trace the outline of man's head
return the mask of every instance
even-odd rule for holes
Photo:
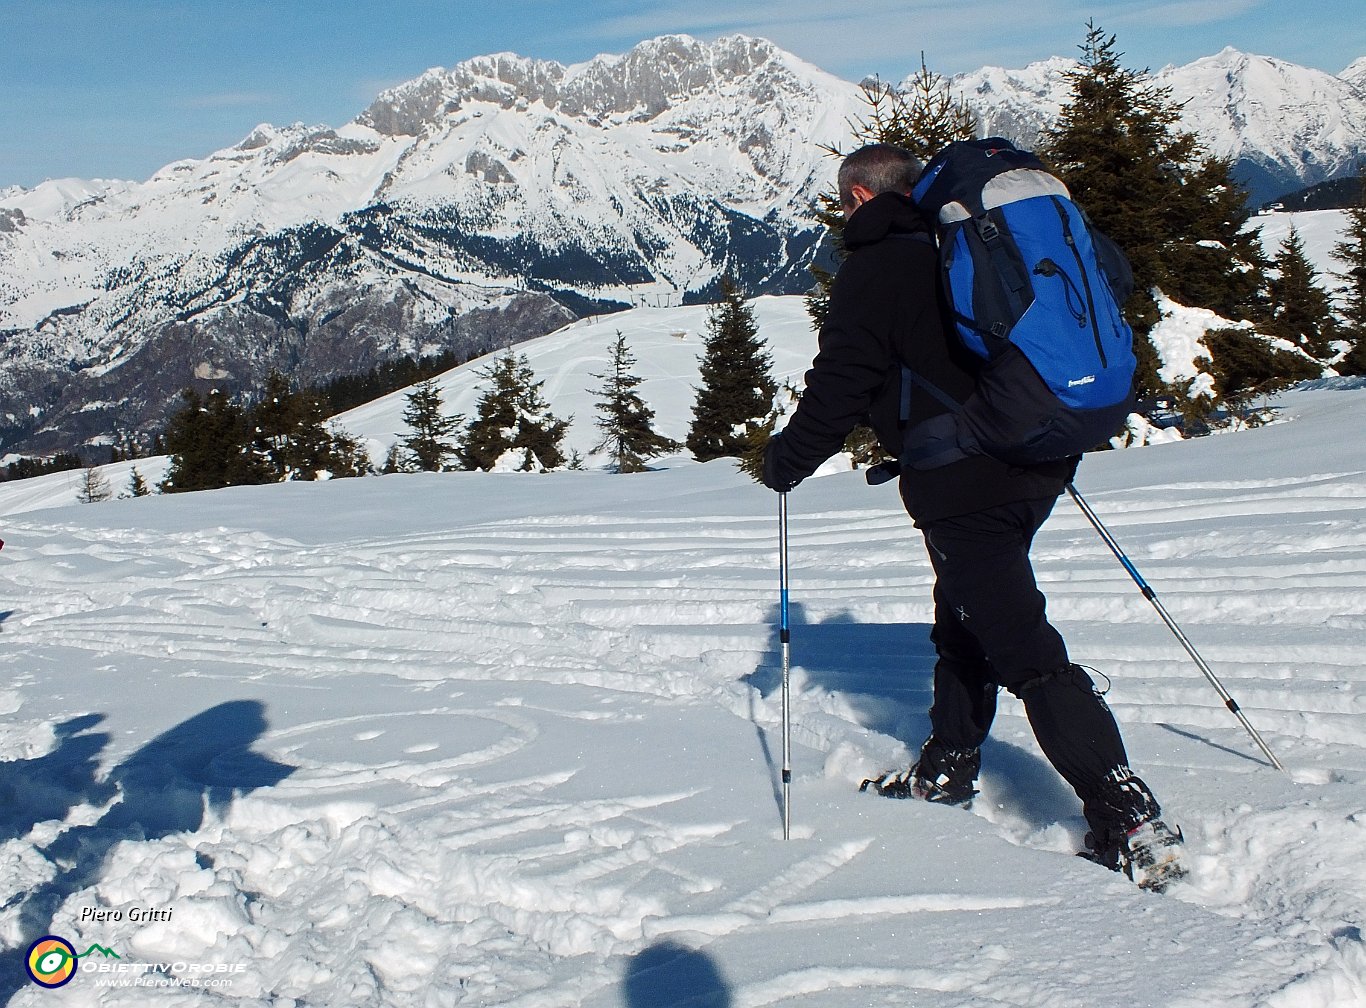
[[[862,147],[845,157],[838,171],[838,190],[843,213],[847,217],[866,201],[884,192],[910,193],[916,179],[923,168],[923,164],[907,150],[890,144],[877,143]]]

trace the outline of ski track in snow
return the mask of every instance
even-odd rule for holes
[[[1035,559],[1052,614],[1077,659],[1103,673],[1134,760],[1188,836],[1192,881],[1158,898],[1073,856],[1084,828],[1075,800],[1040,758],[1017,702],[1004,693],[974,812],[871,799],[854,791],[861,777],[910,761],[927,728],[931,569],[891,491],[866,491],[856,475],[820,481],[792,498],[794,839],[781,841],[776,554],[771,497],[712,466],[712,495],[694,503],[526,514],[462,523],[453,492],[426,530],[316,542],[226,526],[87,524],[88,510],[13,516],[3,570],[6,734],[0,796],[23,810],[4,819],[0,928],[10,973],[34,925],[141,960],[249,963],[231,990],[100,988],[87,976],[55,993],[7,980],[12,1005],[568,1006],[1067,1006],[1085,1004],[1290,1008],[1366,1004],[1366,739],[1362,631],[1366,629],[1366,472],[1164,484],[1158,496],[1111,463],[1088,498],[1291,773],[1275,775],[1081,515],[1065,498],[1039,538]],[[175,906],[174,924],[79,924],[81,907]],[[235,743],[194,758],[197,736],[222,732],[199,715],[232,717]],[[644,476],[686,493],[695,470]]]

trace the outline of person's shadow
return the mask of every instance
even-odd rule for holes
[[[0,843],[27,835],[37,823],[64,820],[72,809],[82,804],[102,805],[114,796],[113,783],[97,781],[99,758],[109,741],[109,734],[90,730],[103,723],[103,715],[87,714],[54,726],[57,746],[45,756],[0,763]]]
[[[928,712],[933,700],[933,673],[937,657],[927,624],[909,623],[874,624],[857,622],[847,611],[815,623],[809,622],[800,603],[789,603],[790,665],[799,668],[808,686],[842,694],[863,728],[898,739],[909,749],[912,763],[930,729]],[[1005,780],[1007,787],[997,788],[994,800],[1004,811],[1019,816],[1038,829],[1078,812],[1077,800],[1048,763],[1024,748],[989,737],[983,748],[983,777]],[[778,606],[770,614],[771,634],[766,654],[754,671],[741,678],[766,699],[782,688],[781,647]],[[781,816],[781,773],[773,754],[776,748],[751,713],[773,784],[775,803]]]
[[[230,701],[204,711],[155,738],[125,759],[101,782],[95,777],[99,754],[108,743],[107,734],[86,734],[86,730],[104,719],[95,714],[66,723],[57,730],[63,739],[55,752],[39,759],[0,766],[0,795],[14,794],[0,822],[0,837],[22,836],[37,823],[65,817],[78,803],[100,805],[119,797],[96,823],[67,829],[39,852],[59,868],[51,880],[10,900],[19,904],[20,947],[0,954],[0,1005],[29,983],[23,961],[28,944],[56,928],[55,911],[69,896],[98,882],[107,854],[121,841],[152,840],[201,828],[207,809],[221,814],[234,797],[277,784],[295,769],[251,751],[268,726],[260,701]]]
[[[627,1008],[731,1008],[733,1001],[729,988],[713,959],[703,951],[692,949],[673,940],[667,939],[654,944],[632,957],[623,980],[624,997]]]

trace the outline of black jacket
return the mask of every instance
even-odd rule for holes
[[[908,424],[901,425],[901,363],[961,403],[974,389],[977,360],[947,328],[935,250],[919,211],[908,197],[886,192],[863,204],[845,223],[844,244],[848,254],[836,275],[817,355],[805,377],[806,388],[782,435],[773,441],[768,469],[791,484],[806,477],[837,451],[858,422],[870,422],[885,452],[899,457],[903,429],[948,409],[919,388],[912,391]],[[1074,472],[1075,462],[1058,462],[1020,468],[977,454],[937,469],[903,472],[900,491],[909,514],[920,524],[1017,501],[1056,497]]]

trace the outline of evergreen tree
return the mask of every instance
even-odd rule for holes
[[[330,478],[349,478],[373,475],[374,468],[367,449],[361,441],[339,426],[334,423],[326,426],[327,449],[325,469]]]
[[[404,451],[401,443],[393,443],[388,449],[384,462],[379,471],[382,474],[388,475],[410,471],[404,460]]]
[[[295,392],[287,378],[277,370],[272,370],[267,379],[265,390],[250,412],[249,419],[253,432],[253,446],[276,480],[313,480],[323,460],[325,437],[318,437],[322,429],[316,400]]]
[[[191,388],[183,393],[185,404],[170,420],[163,439],[168,453],[171,457],[167,475],[160,488],[167,493],[185,492],[272,481],[272,474],[258,453],[250,449],[251,433],[245,411],[219,390],[211,391],[206,400]]]
[[[1321,359],[1332,355],[1331,341],[1336,334],[1330,299],[1318,282],[1317,274],[1305,255],[1303,243],[1296,229],[1292,226],[1274,258],[1275,275],[1269,280],[1269,317],[1262,327],[1267,333],[1295,344],[1312,356]]]
[[[685,444],[699,462],[722,457],[742,457],[751,446],[747,426],[758,423],[769,413],[777,387],[771,375],[771,356],[760,337],[753,310],[728,278],[722,284],[723,298],[708,313],[708,334],[705,338],[700,368],[701,387],[696,390],[692,422]]]
[[[599,418],[596,423],[604,438],[592,450],[609,453],[615,473],[643,472],[649,459],[679,449],[680,444],[654,431],[654,411],[647,406],[635,390],[642,380],[633,373],[635,361],[622,333],[618,331],[610,353],[609,371],[591,376],[604,382],[598,397]]]
[[[546,471],[563,468],[567,462],[562,445],[570,420],[555,417],[542,397],[543,382],[537,382],[528,358],[510,351],[477,373],[488,382],[476,405],[476,416],[469,423],[456,452],[462,468],[488,470],[512,457],[519,471]]]
[[[277,371],[273,371],[268,377],[264,393],[250,412],[249,420],[253,433],[253,447],[275,480],[310,480],[366,475],[370,470],[369,458],[357,441],[339,428],[326,424],[327,404],[318,390],[296,391],[287,378]]]
[[[414,467],[421,471],[445,471],[448,467],[445,461],[458,450],[452,440],[464,417],[444,415],[442,395],[434,380],[429,379],[417,385],[407,396],[403,418],[412,433],[400,441]]]
[[[905,148],[923,162],[927,161],[950,142],[972,139],[978,130],[976,115],[962,99],[955,97],[945,79],[928,68],[922,54],[920,70],[905,90],[898,90],[874,78],[861,84],[861,97],[868,108],[865,119],[853,126],[854,149],[873,143],[885,143]],[[831,233],[839,258],[843,255],[842,236],[844,222],[838,191],[829,190],[819,195],[815,217]],[[817,329],[824,323],[833,274],[813,265],[812,272],[818,284],[807,299],[808,311]],[[831,146],[827,153],[840,158],[845,152]]]
[[[1235,405],[1246,402],[1257,396],[1270,394],[1300,381],[1317,377],[1322,369],[1301,355],[1269,344],[1266,339],[1246,329],[1225,329],[1208,331],[1201,341],[1211,353],[1210,373],[1217,393],[1225,403]]]
[[[152,492],[145,479],[138,470],[136,466],[131,469],[129,482],[128,493],[130,497],[136,498],[150,495]]]
[[[1256,312],[1258,279],[1264,261],[1254,233],[1244,230],[1249,216],[1243,191],[1231,180],[1229,162],[1208,156],[1194,134],[1179,129],[1180,110],[1168,89],[1154,84],[1148,72],[1125,69],[1114,39],[1090,22],[1079,65],[1068,74],[1072,94],[1056,125],[1046,132],[1039,151],[1100,229],[1121,245],[1134,267],[1135,289],[1124,311],[1135,328],[1139,392],[1147,395],[1160,390],[1158,355],[1146,336],[1161,318],[1153,292],[1158,288],[1183,304],[1209,308],[1230,319],[1244,319]]]
[[[1334,246],[1331,254],[1345,268],[1335,275],[1347,285],[1339,304],[1344,322],[1339,335],[1348,342],[1347,355],[1334,366],[1340,375],[1366,375],[1366,169],[1359,176],[1358,198],[1355,205],[1346,209],[1346,226],[1343,239]]]

